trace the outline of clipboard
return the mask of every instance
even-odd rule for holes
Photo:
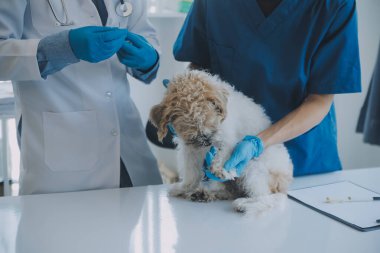
[[[380,194],[349,181],[342,181],[328,184],[315,186],[288,191],[289,198],[333,219],[359,231],[365,232],[380,229],[380,224],[375,221],[380,219],[380,201],[355,202],[333,203],[326,203],[326,197],[340,198],[342,199],[350,196],[353,198],[363,198],[380,197]]]

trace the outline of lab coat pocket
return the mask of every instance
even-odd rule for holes
[[[97,161],[99,156],[99,138],[97,117],[95,112],[91,111],[82,111],[78,112],[54,113],[44,111],[43,116],[45,152],[45,164],[53,171],[74,171],[89,170],[93,168]]]
[[[234,77],[234,70],[235,52],[234,48],[227,46],[221,45],[211,40],[209,40],[210,51],[211,67],[212,70],[214,74],[218,74],[223,80],[230,82],[232,82]]]

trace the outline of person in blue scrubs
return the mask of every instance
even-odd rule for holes
[[[249,159],[259,156],[259,149],[278,143],[285,143],[294,164],[294,175],[298,176],[340,170],[342,166],[338,154],[336,120],[333,99],[335,94],[361,92],[356,5],[354,0],[195,0],[174,46],[174,55],[177,60],[189,62],[192,68],[205,69],[219,76],[259,104],[263,106],[274,124],[256,136],[260,141],[255,140],[248,145],[238,143],[230,159],[225,165],[235,166],[247,160],[246,152]]]

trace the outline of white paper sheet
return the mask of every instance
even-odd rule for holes
[[[356,226],[363,230],[379,227],[380,229],[380,224],[375,221],[380,219],[380,201],[356,202],[332,203],[325,203],[327,197],[338,199],[345,199],[349,196],[354,199],[361,199],[366,198],[379,197],[380,194],[374,192],[348,181],[339,182],[323,185],[300,189],[289,191],[288,195],[296,199],[313,208],[315,208],[323,212],[327,215],[342,222],[354,227]]]

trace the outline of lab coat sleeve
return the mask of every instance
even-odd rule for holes
[[[356,4],[354,0],[344,0],[337,10],[328,29],[312,58],[310,76],[308,88],[309,93],[324,94],[332,94],[358,92],[362,91],[361,90],[360,65],[358,39],[357,20]]]
[[[38,46],[37,57],[38,62],[41,75],[45,80],[49,74],[50,75],[59,71],[65,67],[71,64],[79,62],[79,59],[77,59],[72,50],[69,41],[69,30],[68,30],[45,37],[41,40]]]
[[[42,80],[36,55],[39,42],[39,39],[22,39],[24,20],[24,16],[27,4],[26,0],[14,0],[10,1],[0,1],[0,76],[0,80],[26,81],[29,80]]]
[[[160,59],[159,61],[159,56],[158,54],[158,58],[154,66],[152,67],[146,72],[141,71],[137,69],[128,68],[130,72],[132,75],[133,76],[146,84],[148,84],[152,82],[156,77],[159,67],[160,63],[159,65]]]
[[[160,54],[160,48],[158,38],[155,30],[149,21],[147,15],[147,5],[146,0],[133,0],[134,11],[130,18],[127,29],[132,32],[140,35],[144,37],[155,49],[158,54]],[[147,72],[142,72],[131,68],[127,68],[127,72],[134,77],[139,80],[147,84],[154,80],[156,77],[159,66],[159,56],[156,64]]]
[[[181,61],[194,63],[196,65],[201,68],[210,69],[210,56],[208,44],[207,31],[206,27],[207,7],[207,0],[195,0],[189,12],[183,25],[176,41],[173,48],[173,53],[176,60]]]

